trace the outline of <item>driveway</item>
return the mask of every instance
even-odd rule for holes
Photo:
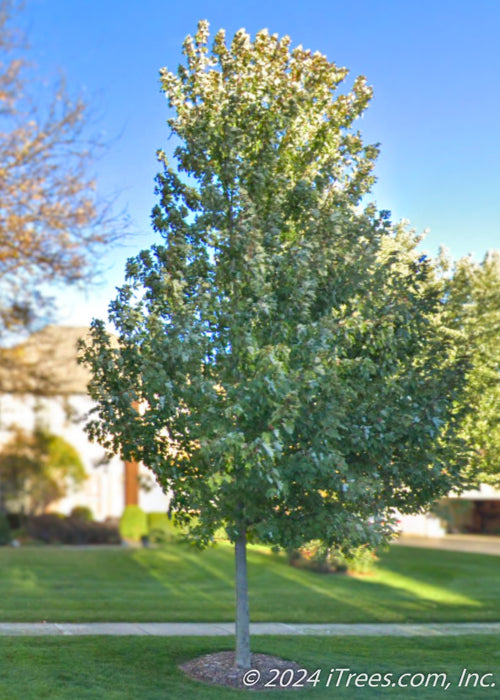
[[[407,535],[401,535],[398,539],[394,541],[394,544],[412,547],[439,549],[496,555],[500,555],[500,537],[487,535],[448,535],[441,537],[430,537]]]

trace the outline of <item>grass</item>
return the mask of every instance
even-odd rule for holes
[[[98,549],[80,550],[51,547],[0,549],[0,621],[232,621],[234,617],[234,570],[232,550],[225,543],[202,553],[185,546],[173,544],[160,549]],[[500,598],[498,594],[498,581],[500,577],[500,557],[476,554],[396,547],[384,554],[374,574],[363,577],[318,574],[290,567],[283,558],[262,548],[254,547],[249,550],[249,577],[251,616],[253,621],[329,622],[480,621],[500,621]]]
[[[51,547],[0,549],[0,619],[11,621],[204,621],[234,620],[233,556],[231,548],[224,544],[204,552],[173,544],[157,550],[92,549],[80,550]],[[500,620],[500,601],[497,594],[500,558],[486,555],[397,547],[384,554],[373,576],[359,577],[316,574],[288,566],[284,558],[254,546],[248,553],[252,619],[313,622],[470,621]],[[0,698],[11,700],[74,700],[157,700],[161,699],[220,700],[249,696],[245,691],[206,686],[189,679],[177,668],[181,662],[210,652],[233,648],[233,638],[131,637],[0,637]],[[320,669],[318,686],[300,692],[303,698],[416,698],[426,700],[443,697],[444,687],[363,687],[341,684],[326,686],[331,669],[345,668],[359,674],[393,674],[391,680],[402,674],[447,673],[448,695],[471,700],[495,696],[493,687],[456,687],[463,668],[500,684],[500,655],[496,636],[471,635],[455,637],[400,638],[396,637],[254,637],[253,650],[297,661],[311,672]],[[273,691],[262,691],[258,698],[276,697]]]
[[[75,700],[181,700],[221,700],[248,697],[249,692],[204,685],[188,679],[177,667],[184,661],[213,651],[231,648],[231,641],[218,638],[158,638],[126,637],[116,638],[89,637],[85,638],[0,638],[0,697],[10,700]],[[298,697],[321,699],[332,698],[393,698],[426,700],[442,698],[446,691],[441,687],[370,688],[326,686],[330,669],[348,668],[353,672],[371,674],[393,673],[393,679],[404,673],[446,673],[450,685],[448,696],[471,700],[496,696],[493,688],[456,687],[463,669],[480,674],[494,673],[485,682],[500,682],[500,654],[495,636],[466,636],[417,639],[378,637],[321,638],[307,637],[300,638],[264,637],[254,639],[254,650],[296,660],[310,671],[321,670],[317,687],[302,691]],[[276,698],[274,691],[258,692],[258,698]]]

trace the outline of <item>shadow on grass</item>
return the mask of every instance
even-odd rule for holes
[[[338,574],[318,574],[289,566],[284,556],[274,554],[262,547],[250,547],[248,554],[250,605],[252,621],[309,622],[372,622],[443,621],[484,619],[481,613],[483,602],[472,594],[478,587],[477,578],[472,582],[462,575],[462,568],[456,566],[455,579],[462,577],[462,584],[450,589],[440,575],[431,576],[446,560],[448,553],[438,553],[430,572],[420,573],[413,552],[408,553],[412,563],[412,576],[402,572],[409,566],[408,556],[401,561],[401,548],[398,548],[398,556],[384,559],[382,564],[371,576],[355,577]],[[198,608],[200,621],[213,620],[227,621],[234,619],[234,570],[232,546],[221,542],[218,546],[202,552],[185,546],[178,547],[178,559],[174,563],[167,553],[144,551],[134,552],[134,558],[171,593],[185,601],[191,597],[192,608]],[[168,559],[168,568],[159,565],[165,555]],[[169,569],[171,564],[176,567],[175,573]],[[186,619],[195,619],[192,613]],[[480,573],[474,566],[475,576]]]
[[[483,601],[473,594],[481,589],[477,581],[468,581],[467,577],[454,590],[437,581],[425,580],[425,576],[408,575],[398,570],[402,564],[397,558],[390,564],[376,568],[373,575],[358,577],[339,574],[319,574],[287,566],[283,560],[272,566],[260,566],[266,572],[261,576],[250,568],[250,587],[252,604],[252,616],[255,621],[267,618],[259,615],[260,607],[266,603],[260,597],[264,589],[280,591],[281,609],[289,596],[289,618],[275,617],[277,621],[342,622],[387,622],[464,620],[483,619],[481,612],[491,619],[494,610],[487,613]],[[407,562],[403,562],[403,572]],[[434,565],[439,569],[439,562]],[[461,574],[458,568],[457,577]]]
[[[227,553],[214,548],[203,552],[187,544],[175,545],[177,554],[172,557],[172,552],[160,549],[156,550],[138,550],[133,553],[133,559],[147,574],[155,579],[164,589],[168,594],[185,599],[191,597],[195,606],[202,600],[211,605],[215,604],[219,607],[221,598],[233,601],[234,595],[234,577],[230,569]]]
[[[202,552],[188,546],[171,544],[160,549],[116,550],[65,550],[61,548],[43,548],[0,551],[0,619],[8,621],[208,621],[234,621],[234,563],[232,546],[222,543]],[[384,555],[373,575],[360,578],[342,575],[317,574],[288,566],[285,556],[274,554],[262,547],[250,547],[248,556],[251,617],[253,621],[310,622],[332,622],[475,621],[500,619],[500,601],[498,597],[498,579],[500,575],[500,557],[398,547]]]

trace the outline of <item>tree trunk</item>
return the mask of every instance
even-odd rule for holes
[[[235,542],[236,591],[236,666],[240,668],[250,668],[251,664],[250,643],[249,616],[248,589],[246,548],[246,530],[242,528]]]

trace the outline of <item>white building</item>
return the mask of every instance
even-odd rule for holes
[[[136,503],[147,512],[167,511],[168,499],[156,483],[150,470],[134,463],[125,463],[117,456],[106,462],[103,448],[89,441],[84,428],[87,416],[93,404],[86,390],[89,376],[85,368],[77,363],[77,341],[88,333],[86,328],[48,326],[43,330],[33,334],[26,342],[8,351],[7,358],[12,360],[11,366],[2,368],[0,375],[0,442],[5,443],[9,438],[13,428],[20,428],[29,433],[37,426],[42,426],[55,435],[62,437],[78,451],[87,473],[87,478],[79,489],[50,506],[50,510],[68,514],[74,506],[88,506],[97,520],[120,516],[126,504]],[[148,490],[141,488],[141,484],[149,486]]]
[[[441,499],[431,512],[415,515],[400,515],[400,529],[404,534],[434,537],[440,537],[446,534],[483,534],[500,535],[500,491],[486,484],[481,484],[478,489],[464,492],[459,495],[452,493],[446,498]]]

